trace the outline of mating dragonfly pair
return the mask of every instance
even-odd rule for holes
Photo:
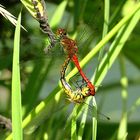
[[[50,44],[48,47],[48,52],[53,46],[54,48],[55,44],[59,42],[60,44],[63,48],[66,53],[66,58],[62,66],[61,72],[61,76],[60,80],[63,88],[65,92],[68,96],[68,99],[73,102],[79,103],[83,102],[86,97],[95,95],[95,88],[94,86],[86,76],[82,70],[79,63],[77,55],[78,49],[77,45],[75,40],[70,39],[67,35],[65,30],[63,29],[58,29],[55,35],[54,33],[53,33],[48,23],[48,19],[46,13],[44,0],[32,0],[33,11],[34,15],[30,12],[35,19],[40,23],[40,27],[43,32],[47,34],[50,42]],[[66,80],[65,76],[66,70],[70,61],[71,61],[74,63],[78,70],[83,80],[82,80],[83,82],[75,91]],[[28,8],[27,9],[30,11]]]

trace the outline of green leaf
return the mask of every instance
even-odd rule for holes
[[[12,127],[13,139],[16,140],[22,140],[22,116],[21,99],[21,93],[20,76],[19,59],[20,40],[20,32],[21,14],[19,14],[18,20],[15,32],[14,43],[13,60],[12,77]]]

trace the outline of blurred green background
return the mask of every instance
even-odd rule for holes
[[[25,136],[24,137],[25,140],[30,140],[37,139],[35,140],[50,139],[48,140],[70,139],[70,126],[65,125],[74,106],[72,103],[68,105],[64,92],[58,99],[53,93],[51,99],[51,93],[59,90],[58,84],[60,76],[60,70],[65,58],[61,47],[58,47],[47,55],[44,55],[43,49],[47,46],[47,36],[40,31],[39,24],[29,13],[20,1],[12,0],[5,1],[1,1],[0,4],[6,7],[5,9],[17,17],[22,8],[22,25],[26,28],[27,32],[21,29],[20,58],[21,86],[22,93],[22,97],[23,119],[27,116],[29,112],[48,96],[49,97],[47,101],[49,102],[46,106],[46,111],[39,116],[37,125],[34,128],[30,127],[31,123],[24,132]],[[140,98],[139,94],[140,86],[140,50],[139,46],[140,42],[140,23],[138,23],[129,37],[119,56],[115,61],[113,65],[105,77],[101,85],[95,85],[99,88],[95,96],[99,113],[97,128],[97,140],[117,139],[117,132],[120,131],[120,124],[124,115],[123,112],[125,110],[127,114],[126,124],[127,130],[127,139],[131,140],[134,139],[140,139]],[[49,22],[54,33],[58,27],[65,28],[71,37],[76,37],[79,49],[78,54],[80,60],[82,60],[86,55],[103,37],[104,11],[105,1],[101,0],[71,0],[67,1],[57,0],[46,0],[46,6]],[[11,86],[12,62],[13,44],[15,27],[1,15],[0,26],[1,31],[0,38],[0,114],[11,119]],[[130,11],[133,6],[140,1],[132,0],[127,1],[125,0],[111,0],[109,6],[110,10],[110,14],[108,28],[108,32]],[[96,55],[83,69],[89,79],[93,74],[99,63],[100,63],[99,54]],[[90,111],[89,113],[82,138],[83,139],[91,139],[92,127],[92,117]],[[123,91],[121,83],[122,77],[121,71],[122,67],[122,63],[125,70],[127,79],[128,81],[126,98],[124,100],[122,91]],[[111,43],[113,42],[114,38],[112,38],[104,47],[103,53],[101,53],[101,59],[103,58],[104,54],[108,52]],[[4,139],[10,132],[2,129],[0,132],[0,139]],[[100,114],[102,113],[110,117],[109,121]],[[69,71],[75,67],[71,63]],[[64,12],[62,13],[61,5],[63,5]],[[77,119],[78,127],[80,124],[80,118],[79,121]]]

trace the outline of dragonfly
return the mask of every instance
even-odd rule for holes
[[[83,86],[79,86],[76,90],[73,90],[69,83],[67,82],[65,76],[66,70],[71,59],[69,58],[71,57],[67,57],[62,66],[61,71],[61,76],[60,80],[63,88],[65,92],[68,96],[68,100],[75,103],[82,103],[85,99],[86,97],[90,96],[90,91],[89,87],[85,86],[81,85]]]
[[[82,70],[80,66],[77,54],[78,50],[78,48],[75,40],[70,39],[67,35],[65,30],[60,28],[61,29],[58,29],[56,33],[57,35],[58,37],[59,35],[60,40],[60,44],[63,46],[64,50],[67,54],[68,56],[75,65],[77,68],[84,81],[86,82],[89,89],[90,89],[89,94],[90,92],[90,95],[94,96],[96,92],[95,91],[95,87],[86,76],[84,72]]]

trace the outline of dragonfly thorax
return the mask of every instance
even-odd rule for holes
[[[78,51],[77,44],[76,46],[76,41],[73,40],[68,38],[65,36],[65,38],[64,36],[62,40],[61,38],[61,42],[59,43],[61,43],[64,50],[68,55],[68,56],[72,56],[71,57],[77,53]]]

